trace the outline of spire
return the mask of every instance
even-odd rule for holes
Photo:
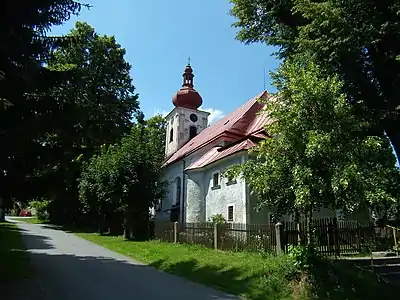
[[[182,88],[174,95],[173,100],[173,104],[177,107],[184,107],[192,109],[196,109],[200,107],[202,103],[202,99],[200,95],[194,88],[193,79],[194,77],[193,70],[190,64],[191,60],[189,56],[188,63],[185,68],[183,75],[183,81]]]
[[[184,72],[182,76],[183,76],[183,87],[188,87],[192,88],[194,87],[193,80],[194,77],[193,70],[190,64],[191,60],[189,56],[188,61],[188,63],[186,67],[185,68]]]

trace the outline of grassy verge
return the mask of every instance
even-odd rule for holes
[[[32,274],[32,269],[30,265],[28,253],[25,250],[20,235],[20,231],[16,225],[11,223],[5,222],[0,222],[0,282],[10,282],[30,277]]]
[[[101,236],[85,233],[76,233],[81,237],[114,251],[148,264],[159,269],[215,288],[232,294],[244,296],[249,299],[289,299],[293,291],[293,287],[286,276],[293,268],[287,257],[263,257],[258,254],[221,252],[197,246],[179,245],[163,243],[154,241],[146,242],[128,242],[119,237]]]
[[[14,219],[25,223],[38,224],[48,224],[49,222],[45,220],[40,220],[36,217],[28,217],[24,218],[16,218]],[[11,219],[13,219],[12,216]]]
[[[145,242],[132,242],[124,241],[122,237],[100,236],[90,233],[75,233],[79,236],[114,251],[148,264],[159,269],[215,288],[236,295],[242,296],[247,299],[259,300],[263,299],[288,300],[330,299],[334,300],[353,299],[373,300],[399,293],[398,289],[378,280],[376,276],[367,270],[356,267],[351,262],[324,260],[316,263],[315,267],[306,274],[297,272],[292,259],[286,255],[278,257],[267,256],[251,253],[222,252],[197,246],[163,243],[155,241]]]

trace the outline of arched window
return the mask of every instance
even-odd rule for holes
[[[171,127],[169,137],[169,141],[172,142],[173,140],[173,130]]]
[[[190,139],[194,138],[197,134],[197,128],[194,126],[190,126],[189,131],[189,135]]]
[[[175,205],[179,205],[180,204],[181,194],[181,181],[180,177],[177,177],[175,181],[176,183],[176,198]]]

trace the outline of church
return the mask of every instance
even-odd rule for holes
[[[168,186],[166,195],[155,208],[155,219],[161,221],[184,222],[208,222],[213,215],[220,214],[229,222],[252,224],[269,224],[272,215],[267,211],[255,211],[257,199],[252,196],[244,179],[230,179],[221,175],[224,171],[235,164],[242,163],[249,159],[248,150],[262,140],[269,138],[264,128],[270,120],[266,113],[260,113],[264,105],[258,100],[270,98],[269,93],[263,91],[245,103],[235,111],[212,124],[208,124],[209,113],[199,109],[203,102],[199,92],[194,89],[194,76],[192,67],[188,63],[183,74],[183,84],[181,89],[177,91],[172,100],[174,108],[166,117],[166,131],[164,173],[164,180],[168,182]],[[326,216],[334,216],[336,212],[328,211]]]

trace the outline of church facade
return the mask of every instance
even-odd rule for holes
[[[207,124],[209,113],[199,109],[203,102],[201,96],[194,88],[194,76],[192,67],[187,65],[183,74],[183,85],[173,98],[174,109],[166,116],[167,128],[165,147],[166,159],[164,165],[164,178],[168,183],[168,188],[165,196],[156,207],[156,220],[178,222],[202,222],[209,221],[211,217],[217,214],[222,214],[228,222],[255,224],[269,224],[271,215],[267,210],[257,212],[255,209],[257,200],[250,193],[249,188],[244,179],[231,179],[221,176],[223,172],[233,165],[244,162],[249,159],[248,150],[262,140],[269,138],[263,127],[270,121],[267,114],[259,114],[264,105],[258,100],[270,97],[266,90],[246,102],[235,111],[211,125]],[[327,210],[319,213],[327,217],[337,215],[334,211]]]

